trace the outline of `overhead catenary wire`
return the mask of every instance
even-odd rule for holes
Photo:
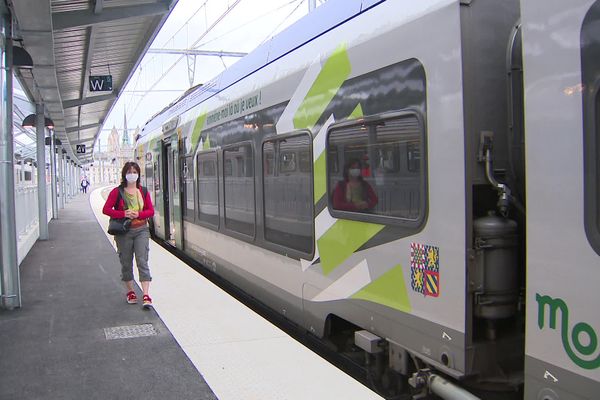
[[[242,0],[229,0],[226,6],[220,2],[213,2],[205,0],[200,4],[192,3],[193,7],[185,14],[185,21],[172,28],[177,30],[166,39],[161,40],[166,48],[172,42],[179,42],[183,39],[188,44],[186,47],[192,49],[204,48],[211,43],[215,43],[227,36],[237,35],[251,24],[261,23],[261,21],[277,22],[277,27],[260,43],[261,37],[257,37],[256,45],[263,43],[275,34],[305,2],[301,0],[280,0],[268,10],[253,18],[245,20],[241,23],[226,31],[219,29],[222,33],[217,36],[208,37],[209,33],[215,33],[217,25],[223,25],[222,22],[233,9]],[[153,56],[144,61],[139,67],[135,77],[130,83],[121,100],[129,119],[135,121],[139,111],[145,108],[150,94],[157,92],[157,85],[166,82],[167,77],[172,75],[175,68],[186,55],[182,55],[175,60],[172,56],[169,61],[163,56]],[[209,11],[215,9],[210,5],[218,3],[221,13],[217,19],[209,18]],[[193,43],[189,44],[197,30],[197,24],[208,26]],[[227,69],[231,63],[221,58],[222,69]],[[204,25],[199,19],[204,8]],[[269,17],[286,13],[284,18],[278,17]],[[292,12],[287,13],[285,10],[293,8]],[[187,37],[180,37],[183,31]],[[325,3],[323,0],[319,0],[319,4]],[[223,13],[223,7],[228,7]],[[165,60],[160,65],[156,63]],[[209,26],[211,20],[215,21]],[[177,90],[170,88],[173,92]],[[184,92],[185,88],[179,91]]]
[[[219,16],[200,36],[190,47],[193,48],[198,43],[220,22],[241,2],[241,0],[237,0],[227,8],[224,13]],[[161,76],[152,86],[148,89],[146,94],[150,92],[153,88],[157,86],[166,75],[186,56],[182,54]],[[131,115],[135,114],[141,103],[141,101],[146,95],[141,95],[139,100]]]
[[[292,0],[276,8],[262,14],[253,19],[248,21],[247,24],[250,24],[264,18],[265,17],[276,12],[297,2],[298,1],[304,1],[302,0]],[[221,39],[241,29],[245,28],[245,25],[240,25],[235,28],[225,32],[224,33],[209,40],[201,43],[195,47],[198,48],[204,46],[213,42]]]
[[[206,9],[206,6],[209,1],[210,0],[206,0],[189,16],[184,24],[164,42],[162,47],[165,47],[169,41],[174,40],[175,36],[185,27],[188,27],[190,22],[203,8]],[[137,89],[139,81],[144,69],[143,68],[158,58],[155,56],[153,56],[142,65],[138,68],[136,79],[134,83],[133,90]],[[136,99],[134,96],[130,97],[127,105],[124,105],[125,110],[130,109],[132,104]],[[135,107],[134,114],[137,109],[142,99],[137,99],[138,103]]]
[[[304,0],[299,0],[298,4],[296,6],[276,27],[273,31],[265,37],[261,43],[261,44],[265,42],[270,39],[283,23],[285,23],[290,16],[294,14],[304,2]]]
[[[227,15],[241,0],[238,0],[229,6],[227,11],[222,14],[214,23],[201,34],[189,48],[196,49],[205,46],[246,27],[248,25],[265,18],[297,3],[294,11],[286,16],[278,26],[277,30],[298,9],[304,0],[291,0],[268,11],[248,21],[244,24],[229,30],[218,36],[206,41],[202,41],[213,29],[218,23],[224,19]],[[156,61],[156,57],[152,57],[149,62],[141,66],[135,81],[134,90],[136,95],[129,98],[127,109],[133,109],[131,116],[135,115],[147,94],[155,91],[154,89],[175,67],[185,56],[181,56],[173,63],[169,67],[152,85],[150,88],[143,90],[138,90],[141,74],[141,70],[152,62]],[[185,24],[174,34],[165,42],[167,42],[173,39],[177,33],[181,32],[185,27],[185,25],[189,25],[192,18],[198,14],[203,8],[206,12],[208,0],[207,0],[187,19]],[[228,68],[223,59],[220,59],[224,69]],[[206,21],[207,26],[209,21]],[[138,93],[145,92],[141,94]]]

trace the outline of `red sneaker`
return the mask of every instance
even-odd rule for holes
[[[148,309],[152,307],[152,300],[148,295],[144,295],[143,298],[143,307]]]
[[[126,300],[128,304],[136,304],[138,299],[134,291],[131,291],[126,294]]]

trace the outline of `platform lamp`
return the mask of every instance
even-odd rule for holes
[[[36,127],[37,118],[36,114],[30,114],[23,120],[22,125],[22,127],[27,128],[32,128]],[[54,129],[54,124],[53,120],[47,117],[44,117],[44,124],[46,128],[50,129]]]
[[[33,69],[33,61],[31,56],[24,48],[15,46],[13,49],[13,66],[24,69]]]

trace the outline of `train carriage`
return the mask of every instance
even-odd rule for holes
[[[600,280],[599,202],[598,192],[599,166],[598,85],[600,74],[600,1],[549,2],[522,1],[523,37],[527,155],[527,194],[530,205],[527,212],[527,331],[525,368],[526,376],[526,398],[557,399],[597,399],[600,392],[600,353],[597,339],[600,320],[596,306],[599,300],[597,287]]]
[[[407,380],[414,395],[431,391],[444,398],[471,398],[473,392],[485,398],[574,398],[590,398],[600,389],[597,359],[597,314],[593,311],[600,247],[598,216],[596,98],[599,1],[577,0],[577,6],[538,0],[329,1],[206,84],[193,89],[147,122],[137,143],[136,157],[145,164],[144,179],[155,201],[154,236],[201,262],[207,268],[299,326],[348,353],[362,352],[388,395],[406,389]],[[566,353],[547,353],[562,342]]]

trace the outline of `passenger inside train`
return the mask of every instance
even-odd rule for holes
[[[377,195],[369,183],[362,178],[363,165],[359,159],[353,158],[345,166],[343,172],[344,180],[337,183],[333,193],[333,207],[338,210],[367,212],[375,207],[378,201]]]

